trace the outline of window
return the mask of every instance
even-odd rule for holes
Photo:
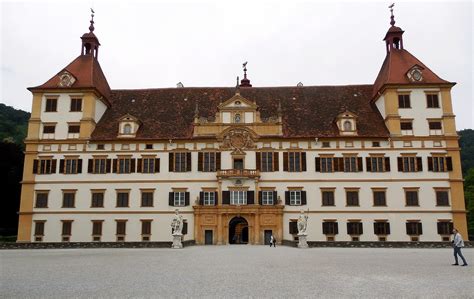
[[[98,174],[106,174],[104,173],[110,172],[110,164],[107,168],[107,163],[110,163],[110,159],[102,158],[95,158],[92,160],[93,166],[93,173]]]
[[[78,98],[73,98],[71,99],[70,110],[72,112],[78,112],[82,111],[82,99]]]
[[[357,191],[352,190],[350,191],[346,191],[346,205],[349,206],[359,206],[359,192]]]
[[[142,173],[155,173],[155,170],[157,165],[155,165],[156,160],[153,156],[153,158],[143,158],[142,161]]]
[[[372,142],[372,147],[380,147],[380,142],[376,141]]]
[[[438,95],[436,94],[428,94],[426,95],[427,101],[427,107],[430,108],[439,108],[439,102]]]
[[[357,157],[353,156],[351,157],[344,157],[344,172],[356,172],[358,171],[357,164]]]
[[[47,221],[35,221],[35,228],[34,235],[37,236],[44,236],[44,230],[45,222]]]
[[[452,159],[451,157],[435,156],[431,157],[428,157],[428,171],[439,172],[453,171]]]
[[[338,234],[338,223],[335,221],[324,221],[322,224],[323,230],[323,234],[328,235],[334,235]]]
[[[375,221],[374,224],[374,234],[377,235],[389,235],[390,233],[390,223],[384,220],[385,221]]]
[[[212,191],[213,192],[206,191],[204,192],[202,192],[203,200],[203,204],[209,206],[214,206],[216,202],[215,199],[216,192]]]
[[[117,192],[117,198],[116,207],[128,207],[129,205],[129,192]]]
[[[142,227],[141,234],[144,235],[151,235],[151,228],[152,220],[141,220]]]
[[[170,161],[169,162],[169,167],[170,165],[169,171],[180,172],[192,171],[191,170],[191,153],[189,152],[176,152],[174,153],[170,153],[169,156]]]
[[[153,207],[153,200],[154,195],[153,191],[142,191],[141,196],[141,206],[144,207]]]
[[[145,147],[145,149],[153,149],[153,144],[146,144]]]
[[[432,135],[442,135],[442,125],[441,121],[429,121],[429,134]]]
[[[47,174],[56,173],[56,159],[46,158],[41,158],[33,161],[33,173],[38,174]]]
[[[125,220],[116,220],[116,235],[123,236],[126,234],[126,225],[127,221]],[[119,241],[124,241],[123,239]]]
[[[262,200],[261,198],[262,204],[263,205],[273,205],[274,203],[274,191],[263,191],[261,192]]]
[[[290,220],[289,225],[289,234],[295,235],[298,234],[297,221],[298,220]]]
[[[330,142],[322,142],[322,148],[330,148]]]
[[[63,220],[62,223],[62,236],[71,236],[72,228],[72,221],[68,220]]]
[[[92,220],[92,235],[95,236],[101,236],[102,234],[102,225],[103,221],[101,220]]]
[[[331,157],[322,157],[321,160],[321,172],[333,172],[333,158]]]
[[[218,155],[220,159],[220,153],[212,152],[201,152],[199,153],[198,154],[198,171],[211,172],[215,172],[217,169],[216,165]]]
[[[351,122],[346,120],[343,124],[343,127],[344,131],[352,131],[352,126]]]
[[[135,172],[134,167],[135,169],[135,159],[133,159],[126,157],[128,158],[118,158],[117,160],[118,166],[117,164],[118,169],[117,173],[128,173]]]
[[[53,125],[43,125],[43,134],[54,134],[55,132],[55,127],[57,126]]]
[[[36,201],[35,208],[47,208],[48,206],[48,192],[44,192],[44,191],[42,192],[37,192],[36,195]]]
[[[102,191],[96,191],[92,193],[91,203],[91,207],[97,208],[102,207],[104,207],[104,192]]]
[[[351,222],[347,222],[347,233],[350,235],[359,235],[363,234],[363,226],[361,222],[359,221],[349,221]]]
[[[334,194],[334,190],[323,190],[322,193],[322,206],[334,206],[335,204]]]
[[[81,173],[82,167],[82,159],[72,158],[68,158],[64,159],[60,159],[60,172],[66,174],[74,174]]]
[[[301,205],[301,191],[290,191],[290,205]]]
[[[68,133],[71,134],[79,134],[80,132],[80,125],[69,125],[68,128]]]
[[[104,150],[105,149],[105,145],[103,144],[97,144],[97,150]]]
[[[400,127],[402,136],[403,135],[413,135],[413,128],[412,121],[410,121],[404,120],[400,122]]]
[[[418,193],[418,191],[416,190],[405,190],[406,204],[406,206],[419,206]]]
[[[406,230],[408,235],[421,235],[422,233],[422,223],[418,221],[408,221],[406,224]]]
[[[436,205],[439,206],[449,206],[449,196],[448,191],[444,190],[442,191],[438,190],[440,191],[436,191]]]
[[[388,166],[389,169],[389,158],[381,157],[367,157],[366,160],[366,165],[367,171],[372,172],[384,172],[385,170],[385,166]]]
[[[406,156],[402,157],[398,157],[397,159],[398,165],[398,171],[403,172],[419,172],[423,170],[421,157],[411,156]]]
[[[247,203],[247,192],[245,191],[230,191],[230,204],[233,205],[246,205]]]
[[[306,153],[304,152],[285,152],[283,153],[284,161],[284,171],[295,172],[307,171],[306,170]]]
[[[453,223],[449,220],[439,220],[437,224],[437,228],[438,234],[443,235],[449,235],[452,233],[453,227]]]
[[[65,208],[74,208],[75,204],[75,191],[70,191],[72,192],[64,192],[63,195],[63,200],[62,207]]]
[[[399,108],[411,108],[410,101],[410,95],[408,94],[401,94],[399,95],[398,96]]]
[[[261,155],[261,171],[268,172],[274,171],[273,170],[273,152],[262,152]]]
[[[132,126],[129,124],[125,124],[123,128],[123,134],[128,135],[132,134]]]
[[[373,193],[373,198],[374,202],[373,205],[376,206],[386,206],[386,191],[384,190],[374,190]]]
[[[174,192],[174,206],[185,206],[185,192]]]
[[[46,103],[45,112],[56,112],[57,110],[57,99],[48,98],[47,100],[46,98]]]

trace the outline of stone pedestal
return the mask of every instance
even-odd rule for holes
[[[299,241],[297,246],[299,247],[297,248],[308,248],[307,239],[307,235],[305,234],[298,234],[298,239]]]
[[[175,249],[179,249],[183,248],[182,241],[182,234],[175,234],[173,235],[173,239],[172,248]]]

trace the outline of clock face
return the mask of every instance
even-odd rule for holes
[[[68,72],[64,72],[60,77],[59,87],[70,87],[76,81],[74,77],[70,74]]]

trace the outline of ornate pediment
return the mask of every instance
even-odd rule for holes
[[[231,149],[233,150],[232,154],[243,154],[245,149],[252,149],[256,147],[255,142],[258,137],[256,133],[246,128],[231,128],[222,132],[218,138],[222,142],[220,148],[223,149]]]
[[[58,86],[61,87],[70,87],[76,82],[76,78],[70,73],[67,71],[63,71],[59,76],[59,81]]]
[[[218,110],[222,111],[225,110],[257,110],[258,106],[253,102],[243,97],[238,93],[237,92],[234,96],[222,103],[218,106]]]

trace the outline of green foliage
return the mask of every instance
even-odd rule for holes
[[[466,129],[458,132],[460,136],[459,144],[461,149],[461,159],[463,174],[466,175],[468,170],[474,167],[474,130],[470,129]]]
[[[467,172],[467,174],[465,177],[464,187],[464,191],[465,197],[468,221],[468,230],[470,237],[471,241],[472,240],[472,236],[474,236],[474,168],[470,168]]]
[[[28,121],[30,117],[30,113],[20,110],[15,109],[12,107],[0,103],[0,141],[11,142],[18,144],[23,144],[23,141],[26,136],[27,130]]]

